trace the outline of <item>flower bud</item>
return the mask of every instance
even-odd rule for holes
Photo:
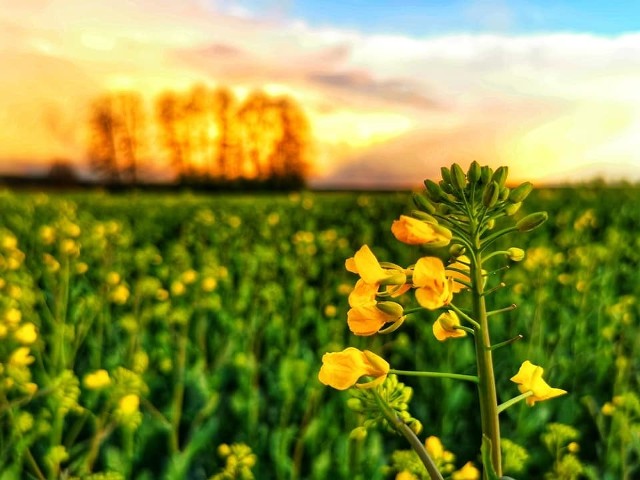
[[[543,224],[548,218],[548,214],[545,212],[535,212],[525,217],[519,221],[516,225],[517,230],[521,232],[526,232],[531,231],[536,228]]]
[[[487,185],[491,180],[493,173],[492,169],[488,166],[482,166],[481,169],[481,182],[483,185]]]
[[[525,253],[523,249],[515,247],[512,247],[507,250],[507,256],[510,260],[518,262],[524,259],[525,255]]]
[[[509,198],[512,202],[516,203],[521,202],[526,198],[533,189],[533,185],[529,182],[525,182],[520,185],[511,191]]]
[[[504,187],[508,173],[508,167],[506,166],[500,166],[494,173],[492,177],[492,180],[496,182],[500,187]]]
[[[438,223],[437,219],[436,219],[427,213],[424,212],[420,210],[412,210],[411,213],[411,217],[424,221],[431,223],[436,224]]]
[[[500,190],[499,200],[503,202],[507,200],[509,197],[510,189],[507,187],[502,187]]]
[[[445,183],[451,183],[452,179],[450,171],[447,167],[441,167],[441,174],[442,178]]]
[[[484,190],[483,197],[483,204],[486,208],[490,208],[494,206],[497,202],[499,193],[499,188],[498,184],[493,180]]]
[[[360,426],[355,428],[350,432],[349,437],[350,440],[359,441],[361,441],[365,439],[367,435],[367,430],[364,426]]]
[[[518,202],[516,203],[508,204],[505,208],[505,212],[507,216],[511,216],[515,214],[520,208],[522,204],[522,202]]]
[[[413,201],[417,208],[431,214],[435,212],[435,206],[428,200],[422,195],[417,193],[413,193]]]
[[[352,397],[347,400],[347,406],[349,409],[354,411],[360,413],[363,411],[363,405],[362,400],[358,398]]]
[[[456,257],[456,258],[462,255],[466,252],[466,248],[463,246],[459,244],[452,244],[449,250],[449,252],[452,257]]]
[[[423,427],[422,423],[418,420],[413,418],[411,418],[408,423],[408,427],[417,435],[418,435],[422,432],[423,428]]]
[[[480,179],[481,173],[481,168],[478,162],[477,161],[473,161],[470,165],[470,166],[467,173],[467,177],[470,183],[475,183]]]
[[[443,192],[447,193],[448,194],[452,194],[454,191],[452,185],[453,184],[448,183],[443,180],[442,179],[439,183],[439,185]]]
[[[463,191],[466,185],[466,178],[464,173],[461,167],[455,162],[451,167],[452,184],[458,191]]]
[[[376,307],[383,312],[394,317],[399,318],[403,315],[404,311],[402,306],[396,302],[388,301],[377,302]]]
[[[442,190],[434,181],[428,179],[424,181],[424,183],[429,199],[434,202],[438,202],[442,197],[444,192]]]

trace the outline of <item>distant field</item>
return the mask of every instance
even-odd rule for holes
[[[381,479],[392,450],[407,447],[399,437],[373,431],[362,441],[349,440],[349,431],[358,425],[357,415],[346,408],[347,394],[324,387],[316,380],[322,354],[349,346],[374,349],[398,369],[474,372],[472,342],[436,342],[431,332],[432,315],[414,316],[391,336],[359,338],[350,335],[346,326],[347,296],[356,279],[344,269],[344,260],[366,242],[381,260],[412,263],[421,250],[398,243],[390,233],[390,222],[413,207],[406,193],[307,193],[284,195],[43,194],[10,193],[0,195],[0,478],[88,478],[99,471],[111,475],[92,478],[207,479],[222,469],[224,463],[217,453],[219,444],[246,443],[258,457],[253,470],[256,479]],[[496,307],[517,303],[518,309],[495,318],[495,339],[523,334],[525,339],[495,353],[499,393],[507,399],[518,392],[509,379],[524,359],[544,364],[549,382],[570,392],[567,396],[531,407],[520,405],[503,414],[503,436],[527,448],[529,458],[518,478],[541,478],[560,452],[548,452],[540,438],[549,422],[563,423],[578,429],[579,454],[589,479],[637,479],[640,454],[640,305],[640,189],[581,188],[533,191],[522,214],[545,209],[551,218],[545,226],[526,235],[506,237],[503,245],[526,248],[526,260],[497,273],[508,286],[490,298]],[[476,458],[480,437],[473,386],[448,380],[405,379],[415,390],[411,411],[424,423],[424,435],[436,435],[456,454],[458,467]],[[86,377],[102,368],[108,372],[108,385],[101,376]]]

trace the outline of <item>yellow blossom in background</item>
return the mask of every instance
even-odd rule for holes
[[[18,243],[16,237],[10,234],[9,235],[5,235],[2,239],[1,244],[2,249],[6,251],[11,251],[17,248]]]
[[[518,388],[521,393],[525,393],[530,391],[534,394],[526,399],[528,405],[533,406],[538,401],[542,401],[566,394],[567,391],[560,389],[551,387],[543,380],[542,376],[544,371],[542,367],[533,364],[527,360],[521,366],[517,374],[511,378],[511,381],[518,384]]]
[[[186,292],[186,288],[184,283],[181,282],[176,280],[177,281],[172,282],[170,287],[171,293],[174,296],[182,296]]]
[[[120,274],[114,271],[110,271],[106,276],[106,283],[112,286],[114,286],[120,283],[121,278]]]
[[[45,225],[40,228],[39,233],[40,239],[44,245],[51,245],[55,241],[56,237],[56,231],[52,226]]]
[[[430,223],[407,216],[401,215],[399,219],[394,221],[391,228],[392,234],[400,241],[412,245],[420,245],[425,244],[436,247],[440,247],[448,245],[452,237],[451,231],[446,228],[433,223]]]
[[[443,458],[445,450],[443,445],[441,441],[438,437],[434,436],[429,436],[425,441],[425,447],[427,451],[434,461],[438,460]]]
[[[184,272],[183,272],[181,276],[181,280],[185,285],[189,285],[193,283],[197,280],[198,274],[195,270],[191,269],[188,270]]]
[[[60,242],[60,254],[68,256],[75,256],[79,255],[80,251],[80,247],[78,245],[74,240],[70,239],[65,239]]]
[[[10,308],[5,312],[4,319],[5,321],[8,325],[15,326],[20,323],[21,319],[22,319],[22,315],[21,311],[15,308]]]
[[[38,385],[35,383],[31,382],[27,382],[27,383],[23,385],[23,388],[24,392],[31,396],[35,394],[36,393],[38,389]]]
[[[58,271],[60,268],[60,264],[55,257],[47,253],[43,253],[43,262],[45,265],[48,271],[53,273],[54,272]]]
[[[610,402],[606,402],[601,408],[601,411],[603,415],[608,416],[612,416],[615,411],[616,407]]]
[[[461,329],[454,328],[460,326],[460,321],[458,315],[453,311],[447,311],[439,316],[433,325],[433,333],[437,340],[444,341],[450,338],[458,338],[466,336],[467,332]]]
[[[320,370],[318,377],[322,384],[330,386],[339,390],[344,390],[354,386],[362,388],[369,388],[377,385],[383,382],[389,371],[390,366],[386,361],[374,353],[367,350],[361,351],[351,346],[340,352],[326,353],[322,359],[323,364]],[[372,376],[375,380],[361,384],[356,383],[361,376]]]
[[[81,275],[87,272],[89,267],[88,268],[88,264],[84,262],[79,262],[78,264],[77,262],[75,269],[77,274]]]
[[[204,292],[211,292],[215,290],[217,286],[217,282],[215,278],[211,277],[206,277],[202,280],[201,285],[201,287]]]
[[[157,290],[156,295],[156,299],[160,301],[166,301],[169,297],[169,292],[165,289],[161,288]]]
[[[364,245],[356,252],[354,256],[346,260],[345,265],[346,269],[353,273],[359,274],[363,281],[372,285],[390,284],[397,285],[403,285],[406,281],[406,276],[403,271],[395,269],[386,269],[382,267],[373,253],[367,245]]]
[[[19,347],[10,355],[9,360],[9,364],[13,366],[20,367],[26,366],[31,364],[35,359],[30,354],[30,349],[27,347]]]
[[[400,472],[396,475],[395,480],[420,480],[415,475],[407,471],[403,471],[401,472]]]
[[[111,381],[108,371],[100,369],[85,375],[83,381],[84,386],[88,389],[93,390],[100,389],[105,387],[109,385]]]
[[[423,307],[432,310],[439,308],[447,304],[451,301],[452,297],[451,285],[454,280],[447,280],[443,263],[439,258],[433,257],[422,257],[416,263],[413,273],[413,285],[417,288],[415,293],[418,303]]]
[[[121,284],[117,286],[111,293],[110,297],[113,302],[117,304],[122,305],[126,303],[128,299],[130,294],[129,290],[126,286]]]
[[[474,465],[470,460],[459,470],[452,473],[451,480],[480,480],[480,472]]]
[[[8,333],[8,329],[6,325],[2,323],[0,323],[0,339],[4,338],[7,334]]]
[[[118,403],[118,407],[121,413],[125,415],[131,415],[137,412],[139,408],[140,400],[139,396],[135,394],[129,394],[124,396],[120,399]]]
[[[22,344],[27,345],[34,343],[37,339],[37,332],[36,327],[33,323],[29,322],[20,326],[14,333],[14,337],[18,342]]]

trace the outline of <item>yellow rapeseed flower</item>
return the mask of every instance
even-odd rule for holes
[[[378,286],[369,284],[360,278],[349,296],[349,303],[351,308],[348,312],[348,325],[350,329],[354,334],[363,336],[372,335],[379,331],[386,323],[399,321],[403,315],[403,310],[402,306],[394,302],[383,302],[385,307],[384,311],[378,308],[376,298]]]
[[[361,351],[353,347],[349,347],[341,352],[326,353],[322,359],[323,364],[320,370],[318,377],[321,383],[330,386],[339,390],[344,390],[354,386],[361,388],[371,388],[383,382],[388,374],[390,366],[386,361],[374,353],[367,350]],[[372,376],[375,380],[365,383],[357,383],[358,379],[363,376]]]
[[[475,467],[471,461],[469,461],[459,470],[452,473],[451,480],[480,480],[480,471]]]
[[[408,471],[405,470],[400,472],[396,475],[395,480],[420,480],[416,476]]]
[[[198,274],[195,270],[191,269],[189,269],[182,273],[180,278],[183,283],[187,285],[191,284],[195,282],[198,276]]]
[[[131,415],[137,412],[139,408],[140,399],[138,395],[134,394],[129,394],[124,396],[119,400],[118,407],[121,413],[125,415]]]
[[[433,325],[433,332],[436,339],[442,342],[450,338],[457,338],[466,336],[467,332],[461,329],[456,328],[454,327],[460,326],[460,321],[458,315],[453,311],[448,311],[441,314]]]
[[[124,285],[120,284],[112,291],[110,297],[113,302],[117,304],[122,305],[126,303],[129,297],[130,293],[128,288]]]
[[[214,291],[217,286],[217,282],[215,278],[211,277],[206,277],[202,280],[201,285],[201,287],[204,292],[210,292]]]
[[[33,323],[29,322],[20,326],[14,333],[14,338],[20,343],[24,345],[28,345],[34,343],[37,339],[37,332],[36,327]]]
[[[9,325],[11,325],[15,326],[21,322],[22,316],[21,311],[15,308],[9,308],[5,313],[4,318],[5,322]]]
[[[423,307],[432,310],[436,309],[448,304],[451,300],[453,294],[452,289],[453,279],[447,280],[444,265],[440,259],[435,257],[422,257],[416,263],[413,273],[413,285],[417,288],[415,293],[418,303]]]
[[[83,383],[86,388],[91,390],[95,390],[103,388],[109,385],[111,381],[108,371],[103,369],[99,369],[91,373],[89,373],[84,376]]]
[[[394,221],[391,228],[392,234],[400,241],[412,245],[420,245],[424,244],[436,247],[440,247],[448,245],[452,237],[451,231],[446,228],[436,224],[427,222],[403,215],[401,215],[399,219]]]
[[[27,347],[19,347],[10,355],[9,360],[9,364],[13,366],[20,367],[26,366],[31,364],[35,359],[30,354],[30,349]]]
[[[452,263],[447,266],[445,272],[447,278],[452,279],[451,288],[452,293],[457,293],[468,287],[462,283],[458,282],[459,279],[468,283],[470,282],[469,273],[470,269],[469,265],[471,260],[465,255],[461,255]]]
[[[367,245],[364,245],[356,252],[354,256],[346,260],[345,265],[346,269],[353,273],[359,274],[363,281],[372,285],[390,284],[393,285],[403,285],[406,281],[406,275],[402,270],[385,268],[382,267],[373,253]]]
[[[517,374],[510,380],[518,384],[518,388],[521,393],[531,392],[534,394],[526,399],[528,405],[533,406],[538,401],[542,401],[566,394],[567,391],[560,389],[551,387],[543,380],[542,376],[544,371],[542,367],[533,364],[527,360],[521,366]]]
[[[120,274],[114,271],[111,271],[107,273],[106,278],[106,283],[112,286],[114,286],[120,283],[121,278]]]

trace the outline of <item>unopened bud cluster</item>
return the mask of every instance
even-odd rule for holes
[[[422,430],[422,423],[410,415],[409,404],[413,394],[413,389],[398,380],[396,375],[392,374],[386,378],[384,383],[378,387],[376,392],[370,389],[350,389],[351,398],[346,402],[349,408],[361,414],[365,417],[363,424],[365,429],[381,426],[393,433],[397,433],[396,428],[388,423],[384,415],[376,395],[379,395],[386,407],[394,411],[398,418],[406,424],[418,435]],[[366,434],[360,427],[353,432],[352,438],[361,438]]]
[[[437,183],[429,179],[425,180],[426,196],[414,194],[414,202],[422,213],[442,220],[446,219],[465,227],[466,231],[481,235],[495,227],[495,219],[505,216],[510,217],[518,212],[523,202],[534,186],[528,181],[514,188],[507,187],[508,167],[502,166],[494,170],[488,166],[481,166],[474,160],[466,172],[457,164],[441,168],[442,180]],[[541,225],[547,218],[546,212],[539,212],[528,215],[516,223],[516,229],[521,232],[527,232]],[[453,243],[451,254],[455,256],[462,254],[452,250],[457,247]]]

